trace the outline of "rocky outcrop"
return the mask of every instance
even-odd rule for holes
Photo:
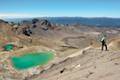
[[[32,21],[33,25],[32,28],[37,28],[38,27],[45,31],[51,28],[52,27],[51,23],[47,20],[45,20],[33,19]]]

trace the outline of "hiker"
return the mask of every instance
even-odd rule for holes
[[[106,52],[108,50],[106,42],[106,37],[107,39],[106,33],[105,35],[102,31],[101,35],[101,39],[100,40],[102,45],[101,49],[103,52],[105,46],[105,48]]]

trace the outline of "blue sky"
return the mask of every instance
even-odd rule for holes
[[[69,17],[115,17],[120,18],[120,0],[0,0],[0,18],[9,17],[7,18],[12,17],[45,17],[43,16],[52,17],[60,17],[64,16]]]

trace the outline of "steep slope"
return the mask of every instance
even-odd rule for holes
[[[45,70],[41,73],[40,74],[29,77],[28,78],[28,79],[33,80],[45,79],[50,80],[119,80],[120,76],[119,72],[120,63],[119,58],[120,60],[120,51],[105,51],[101,52],[100,50],[95,50],[91,49],[86,51],[85,51],[80,55],[73,57],[69,58],[69,57],[66,59],[58,63],[56,63],[51,67],[49,69]]]
[[[3,42],[3,44],[8,42],[13,39],[11,38],[12,36],[11,26],[8,24],[1,22],[0,25],[0,37],[1,45]],[[14,37],[14,36],[13,35],[13,37]]]

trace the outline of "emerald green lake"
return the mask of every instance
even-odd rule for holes
[[[32,67],[39,66],[37,65],[41,66],[48,63],[48,62],[54,58],[54,56],[52,52],[36,52],[34,53],[26,53],[20,56],[15,56],[11,58],[12,64],[16,69],[27,69]]]
[[[7,51],[13,50],[14,46],[13,44],[8,44],[4,46],[4,50]]]

